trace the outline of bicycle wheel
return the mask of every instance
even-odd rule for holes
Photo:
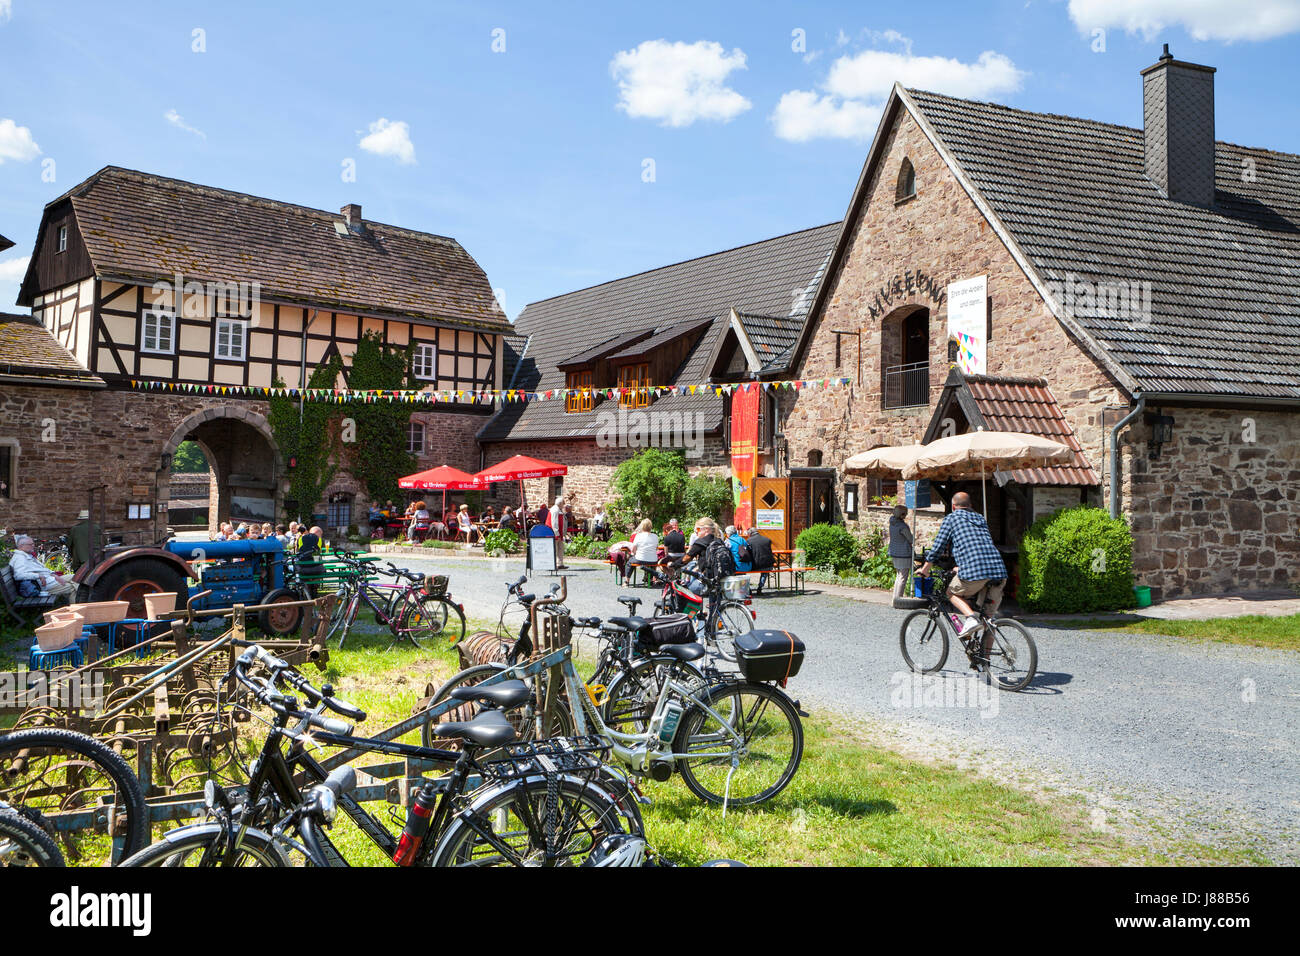
[[[403,636],[409,636],[413,643],[422,648],[431,645],[442,637],[453,635],[451,644],[463,638],[466,626],[463,614],[458,607],[445,599],[425,596],[420,598],[410,598],[397,625]],[[455,618],[448,611],[456,611]]]
[[[0,736],[0,800],[16,808],[21,807],[44,828],[47,819],[60,814],[84,818],[81,828],[62,837],[68,855],[74,863],[86,858],[109,864],[114,860],[112,837],[121,838],[121,858],[143,849],[151,832],[148,810],[139,781],[128,763],[108,746],[84,734],[61,728],[39,728],[17,731]]]
[[[1036,672],[1037,658],[1036,645],[1028,631],[1018,622],[1008,619],[999,619],[991,623],[991,631],[984,637],[984,646],[990,676],[1001,689],[1012,691],[1022,689],[1031,682]]]
[[[714,803],[755,804],[771,799],[789,785],[802,759],[803,731],[799,715],[785,694],[763,683],[729,682],[713,686],[699,700],[717,714],[716,718],[696,704],[686,713],[672,747],[679,756],[675,764],[688,788],[699,797]],[[732,731],[742,739],[735,742]]]
[[[707,684],[701,672],[692,665],[667,656],[657,656],[640,660],[629,670],[620,670],[608,686],[602,699],[598,696],[602,718],[610,729],[629,734],[646,733],[663,685],[669,678],[703,689]]]
[[[476,798],[466,810],[457,815],[427,859],[430,866],[579,866],[605,837],[624,832],[620,810],[601,789],[574,777],[563,777],[557,782],[554,815],[548,820],[548,782],[541,776],[493,787]]]
[[[57,845],[41,827],[12,810],[0,809],[0,867],[65,867],[64,858]]]
[[[230,866],[237,867],[288,867],[293,865],[284,851],[263,831],[250,829],[245,832],[234,858],[229,863],[213,858],[209,851],[225,843],[227,830],[223,824],[212,822],[186,826],[170,831],[159,841],[134,854],[120,864],[123,867],[165,867],[169,868]]]
[[[331,615],[329,629],[323,641],[326,644],[337,636],[339,649],[342,649],[351,621],[355,619],[359,597],[358,592],[344,587],[338,592]]]
[[[916,610],[905,618],[900,628],[900,647],[904,660],[912,671],[920,673],[932,673],[940,670],[946,662],[949,650],[948,629],[929,610]]]
[[[717,653],[723,659],[733,663],[736,659],[732,643],[736,638],[753,630],[754,620],[749,608],[742,601],[732,600],[723,600],[714,619],[712,639]]]

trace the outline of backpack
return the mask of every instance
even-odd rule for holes
[[[724,578],[735,574],[737,570],[732,552],[728,544],[715,537],[708,546],[703,556],[703,569],[706,575],[713,581],[719,581]]]
[[[741,562],[752,564],[753,558],[752,551],[747,543],[741,543],[737,549],[737,556]]]

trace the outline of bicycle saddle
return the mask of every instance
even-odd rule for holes
[[[577,618],[573,619],[573,626],[578,627],[599,628],[602,622],[600,617],[586,617],[584,618]]]
[[[434,737],[452,739],[463,739],[482,746],[499,746],[513,742],[516,738],[515,729],[500,710],[488,710],[468,721],[433,724],[431,730]]]
[[[619,597],[618,601],[627,607],[629,615],[635,615],[637,607],[642,603],[642,599],[634,597]]]
[[[670,644],[661,646],[658,650],[659,653],[665,653],[676,658],[681,661],[688,662],[696,660],[705,656],[706,650],[701,643],[688,643],[686,644]]]
[[[639,631],[649,623],[645,618],[638,616],[618,616],[608,618],[605,623],[624,630],[633,631]]]
[[[453,689],[449,696],[459,700],[482,703],[503,710],[507,710],[520,706],[528,700],[532,691],[522,680],[507,680],[495,684],[462,686]]]

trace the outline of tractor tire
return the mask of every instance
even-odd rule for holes
[[[301,624],[305,607],[290,607],[289,608],[264,610],[259,613],[258,622],[261,629],[265,634],[277,636],[289,635],[297,631]],[[266,595],[262,600],[262,604],[288,603],[304,600],[297,592],[289,588],[279,588]]]
[[[123,561],[120,565],[110,568],[90,590],[90,601],[126,600],[130,602],[127,618],[148,618],[142,596],[147,593],[160,592],[174,592],[177,596],[177,609],[184,608],[189,595],[187,579],[181,573],[162,561],[153,558],[141,557]]]

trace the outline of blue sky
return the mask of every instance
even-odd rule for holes
[[[361,202],[366,218],[456,237],[483,266],[513,318],[525,303],[653,267],[838,219],[843,215],[891,81],[1017,106],[1138,126],[1142,120],[1139,73],[1168,41],[1176,57],[1217,66],[1217,136],[1228,141],[1300,153],[1300,111],[1295,94],[1300,53],[1300,1],[1286,0],[1024,0],[876,2],[507,3],[467,2],[139,2],[0,0],[0,232],[18,244],[0,257],[0,310],[11,310],[43,205],[105,165],[118,165],[326,209]],[[355,181],[344,181],[347,160],[355,162]]]

